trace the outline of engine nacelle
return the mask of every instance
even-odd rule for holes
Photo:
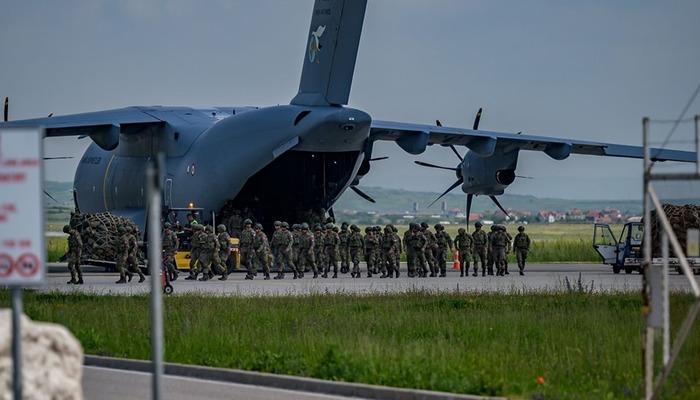
[[[497,148],[491,156],[483,157],[471,151],[467,153],[461,165],[461,173],[464,180],[462,186],[462,190],[466,193],[470,193],[480,195],[498,195],[502,194],[507,186],[513,183],[516,177],[515,172],[519,152],[517,149],[509,152],[505,152],[501,149]]]

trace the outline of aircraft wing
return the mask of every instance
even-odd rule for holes
[[[421,154],[427,145],[462,145],[479,154],[485,156],[492,155],[497,146],[506,148],[506,151],[518,149],[544,152],[554,159],[561,160],[566,158],[571,154],[581,154],[603,156],[634,158],[643,158],[643,147],[568,139],[539,136],[517,133],[509,133],[419,124],[372,120],[370,138],[374,140],[396,141],[398,145],[411,154]],[[652,148],[650,152],[653,161],[669,161],[692,162],[696,161],[696,153],[686,151]]]

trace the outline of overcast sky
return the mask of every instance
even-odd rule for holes
[[[369,0],[349,105],[367,111],[376,119],[431,123],[437,118],[447,125],[470,127],[477,108],[485,108],[480,128],[640,145],[642,116],[676,118],[700,80],[700,1],[675,1],[407,1]],[[177,105],[200,106],[266,105],[287,104],[297,91],[313,1],[148,0],[116,1],[19,1],[0,0],[0,96],[11,96],[11,119],[17,119],[91,111],[134,105]],[[535,178],[517,180],[507,192],[566,198],[639,198],[641,190],[641,162],[578,156],[555,162],[542,153],[522,152],[517,173]],[[446,148],[430,148],[418,158],[404,153],[393,143],[377,144],[374,156],[388,155],[392,159],[376,163],[360,184],[439,192],[454,180],[452,173],[418,167],[411,162],[417,159],[454,166],[458,159]],[[81,155],[90,139],[47,139],[47,155]],[[72,180],[77,160],[52,162],[46,173],[49,180]],[[674,141],[688,141],[692,136],[692,125],[682,125],[674,135]],[[670,127],[654,126],[653,139],[660,141]],[[700,99],[691,106],[689,115],[700,113]],[[672,145],[677,148],[693,147],[687,142]]]

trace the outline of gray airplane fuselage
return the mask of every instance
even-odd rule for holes
[[[327,209],[355,179],[366,154],[371,118],[367,113],[347,107],[283,105],[263,108],[247,107],[219,107],[204,110],[179,107],[140,107],[144,111],[166,122],[159,126],[146,128],[136,134],[120,134],[118,147],[109,152],[92,143],[83,155],[75,175],[75,193],[76,203],[81,212],[113,211],[125,214],[142,212],[146,207],[145,178],[146,165],[160,147],[166,156],[163,190],[164,206],[178,208],[192,205],[203,209],[206,220],[212,212],[218,213],[230,201],[239,209],[248,209],[260,223],[282,218],[291,222],[301,221],[301,211]]]

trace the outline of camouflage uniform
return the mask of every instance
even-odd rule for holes
[[[502,227],[503,231],[507,237],[508,239],[508,244],[506,248],[506,256],[504,260],[505,263],[504,272],[507,276],[509,274],[508,267],[508,256],[511,252],[512,250],[512,246],[513,238],[507,231],[505,227]]]
[[[428,269],[426,265],[425,253],[425,249],[427,245],[427,240],[420,228],[419,224],[413,224],[406,246],[410,246],[413,252],[412,256],[413,260],[412,262],[416,271],[413,273],[421,277],[427,277]]]
[[[189,280],[195,280],[199,272],[201,265],[199,265],[199,256],[201,252],[201,237],[205,234],[203,231],[203,226],[195,223],[192,227],[193,232],[190,239],[191,247],[190,251],[189,276],[184,279]]]
[[[230,254],[230,238],[225,225],[221,224],[217,226],[217,232],[218,252],[215,253],[212,264],[214,273],[221,275],[219,280],[227,280],[228,276],[228,269],[227,264]]]
[[[314,253],[315,249],[315,242],[314,235],[309,231],[309,227],[307,223],[303,223],[301,226],[301,232],[299,236],[299,254],[298,258],[299,260],[297,266],[299,270],[309,270],[313,271],[313,278],[318,278],[318,270],[315,261]]]
[[[438,223],[435,227],[436,232],[435,239],[437,244],[436,259],[437,266],[439,267],[440,273],[440,277],[446,277],[446,265],[448,254],[448,248],[450,252],[453,251],[453,247],[452,240],[449,234],[445,231],[443,226]]]
[[[382,259],[383,258],[382,253],[382,244],[383,240],[382,229],[378,226],[373,227],[374,236],[377,241],[377,246],[375,246],[374,263],[374,273],[377,274],[380,272]]]
[[[396,248],[398,245],[395,235],[391,226],[387,225],[385,228],[381,243],[382,256],[381,263],[381,278],[393,277],[395,271],[398,278],[398,269],[396,269]]]
[[[360,262],[361,254],[363,250],[364,246],[364,240],[362,236],[358,227],[352,224],[351,228],[351,232],[348,239],[349,256],[353,264],[352,274],[351,274],[353,278],[360,278]]]
[[[367,277],[371,277],[373,272],[376,267],[376,249],[379,244],[377,238],[375,238],[373,229],[368,227],[365,230],[366,233],[364,237],[364,254],[367,267]]]
[[[324,270],[325,263],[324,244],[325,238],[325,234],[320,224],[317,224],[314,228],[314,241],[315,245],[314,248],[315,262],[319,271],[319,272]]]
[[[438,275],[438,267],[436,259],[436,254],[438,250],[437,242],[435,236],[429,229],[427,223],[422,223],[421,228],[425,237],[427,243],[424,252],[424,256],[430,270],[430,276],[434,277]]]
[[[475,231],[472,235],[473,243],[474,270],[478,270],[478,264],[481,262],[482,276],[485,276],[486,272],[486,250],[489,244],[488,236],[481,228],[482,224],[477,222]]]
[[[138,230],[134,227],[129,235],[129,251],[127,261],[127,265],[130,272],[134,272],[138,274],[139,278],[139,283],[145,281],[145,277],[138,264]],[[129,280],[131,280],[131,276],[129,276]]]
[[[205,233],[200,236],[200,247],[201,249],[198,261],[203,275],[200,279],[200,281],[207,281],[213,277],[211,266],[215,256],[218,255],[219,245],[217,238],[213,231],[213,229],[209,224],[205,228]]]
[[[524,232],[524,227],[520,226],[518,229],[519,233],[515,236],[513,245],[515,252],[516,258],[518,263],[519,271],[520,275],[524,275],[524,269],[531,243],[529,236]]]
[[[68,234],[68,250],[67,254],[68,268],[72,278],[66,283],[71,284],[84,284],[80,265],[83,244],[81,236],[79,232],[68,225],[63,226],[63,232]]]
[[[471,235],[467,233],[464,228],[459,228],[458,234],[454,240],[454,245],[459,253],[460,267],[460,276],[468,276],[469,270],[470,256],[473,250],[473,240]],[[475,261],[474,267],[473,276],[477,276],[477,265]]]
[[[398,230],[395,226],[391,225],[392,231],[396,244],[394,247],[395,255],[394,259],[395,263],[394,269],[396,273],[396,278],[400,277],[400,264],[402,248],[402,244],[400,236],[398,234]]]
[[[327,224],[326,227],[327,231],[324,240],[324,250],[326,261],[324,272],[322,276],[323,278],[327,278],[328,273],[332,266],[334,274],[333,274],[332,278],[337,278],[338,266],[338,249],[340,242],[339,235],[333,228],[332,224]]]
[[[164,223],[164,230],[162,236],[162,241],[163,263],[166,268],[169,275],[169,279],[173,281],[177,279],[179,274],[175,264],[175,255],[179,246],[179,241],[176,234],[171,228],[170,223]]]
[[[270,248],[267,236],[262,230],[262,224],[256,224],[255,229],[255,235],[253,239],[253,274],[246,275],[246,279],[253,279],[259,266],[262,266],[265,281],[270,279],[270,262],[272,257],[270,252]]]
[[[127,271],[127,264],[129,248],[129,236],[124,227],[120,226],[118,229],[119,237],[116,244],[116,269],[119,274],[120,278],[116,283],[121,284],[126,283],[126,276],[128,275],[131,280],[131,273]]]
[[[247,268],[248,274],[252,274],[253,269],[252,260],[253,242],[254,232],[251,226],[253,222],[247,218],[244,222],[244,229],[241,231],[239,244],[240,260],[241,265]]]
[[[488,244],[487,249],[488,249],[487,258],[487,269],[489,275],[493,275],[494,270],[495,258],[495,251],[493,247],[493,236],[496,230],[496,226],[492,225],[490,228],[490,232],[487,233]]]
[[[295,265],[299,267],[299,236],[301,232],[300,228],[300,224],[293,224],[291,232],[293,237],[292,250],[292,260]],[[303,272],[308,272],[307,270]]]
[[[406,254],[406,259],[409,278],[415,276],[416,268],[415,270],[414,258],[415,260],[414,249],[408,245],[409,239],[411,235],[411,230],[409,227],[404,233],[403,238],[402,245]]]
[[[495,264],[497,271],[497,276],[504,276],[505,266],[506,249],[509,242],[508,237],[503,228],[497,228],[493,233],[491,239],[491,243],[494,255],[493,255]]]
[[[348,240],[351,233],[349,232],[347,223],[343,222],[341,226],[340,234],[338,234],[340,242],[339,245],[339,249],[341,265],[341,273],[345,274],[349,272],[349,267],[350,257]]]
[[[283,279],[284,275],[285,267],[292,269],[295,279],[299,278],[299,273],[291,258],[292,254],[293,237],[291,232],[287,231],[289,226],[286,222],[283,222],[280,229],[273,234],[272,244],[275,252],[274,257],[277,267],[278,275],[273,279]]]

